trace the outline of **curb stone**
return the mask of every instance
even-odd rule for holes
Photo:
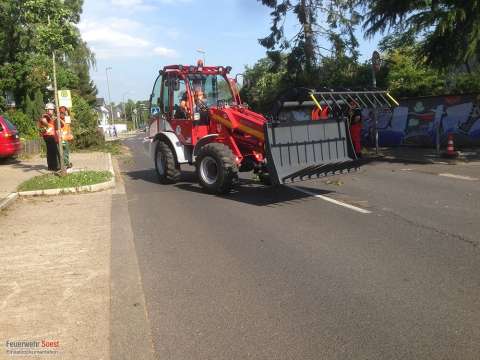
[[[108,152],[108,171],[112,174],[112,178],[106,182],[90,185],[75,187],[65,188],[51,189],[28,191],[23,191],[10,193],[5,199],[0,202],[0,211],[6,208],[10,205],[20,196],[48,196],[64,194],[71,193],[92,192],[96,192],[109,189],[115,187],[116,183],[111,154]]]
[[[10,193],[6,198],[0,201],[0,210],[2,210],[6,208],[14,202],[18,197],[18,193]]]

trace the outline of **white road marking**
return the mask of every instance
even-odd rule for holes
[[[448,173],[441,173],[437,175],[441,176],[463,180],[472,181],[477,181],[480,179],[468,176],[457,175]]]
[[[289,185],[285,185],[288,187],[298,191],[323,200],[332,203],[336,205],[342,206],[355,211],[365,214],[369,214],[372,212],[371,211],[354,206],[337,200],[331,198],[323,195],[317,194],[313,192],[293,186]]]

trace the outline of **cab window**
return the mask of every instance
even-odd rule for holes
[[[187,119],[187,107],[188,97],[185,81],[182,79],[178,79],[178,84],[176,89],[174,90],[173,95],[174,118],[179,119]]]
[[[218,101],[222,101],[230,105],[233,101],[233,97],[231,92],[229,83],[225,77],[221,75],[211,75],[195,74],[193,75],[189,75],[190,86],[193,91],[197,89],[201,89],[205,93],[207,105],[209,106],[213,105],[217,105]]]
[[[162,80],[162,76],[158,76],[156,80],[153,89],[151,97],[151,104],[150,111],[151,115],[157,115],[160,111],[160,101],[161,103],[160,94]]]
[[[170,116],[170,93],[169,89],[171,88],[171,79],[165,76],[162,85],[162,100],[161,107],[162,111],[165,115]]]

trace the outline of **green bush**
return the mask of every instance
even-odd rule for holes
[[[81,129],[74,132],[74,139],[72,143],[72,149],[84,149],[94,147],[101,147],[105,145],[105,140],[103,134],[95,128],[96,129]]]
[[[40,90],[36,90],[33,95],[33,100],[30,95],[27,95],[24,101],[23,106],[23,111],[28,117],[32,119],[37,120],[44,114],[44,103],[43,96]]]
[[[105,141],[102,133],[98,130],[97,121],[97,114],[89,104],[84,99],[73,93],[72,98],[73,105],[72,112],[72,127],[74,138],[72,145],[73,149],[82,149],[99,146],[103,146]]]
[[[4,114],[17,128],[21,137],[27,139],[31,139],[39,137],[36,121],[30,117],[26,115],[21,111],[17,110],[9,110]]]

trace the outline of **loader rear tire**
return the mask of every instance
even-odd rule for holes
[[[201,186],[208,192],[214,194],[224,194],[230,192],[233,187],[238,181],[238,168],[233,154],[229,147],[220,143],[210,143],[205,145],[200,149],[196,158],[196,172]]]
[[[159,141],[156,148],[155,159],[155,166],[156,170],[160,183],[165,184],[169,184],[174,183],[179,180],[180,176],[180,167],[176,160],[173,152],[171,148],[167,143],[163,141]]]

